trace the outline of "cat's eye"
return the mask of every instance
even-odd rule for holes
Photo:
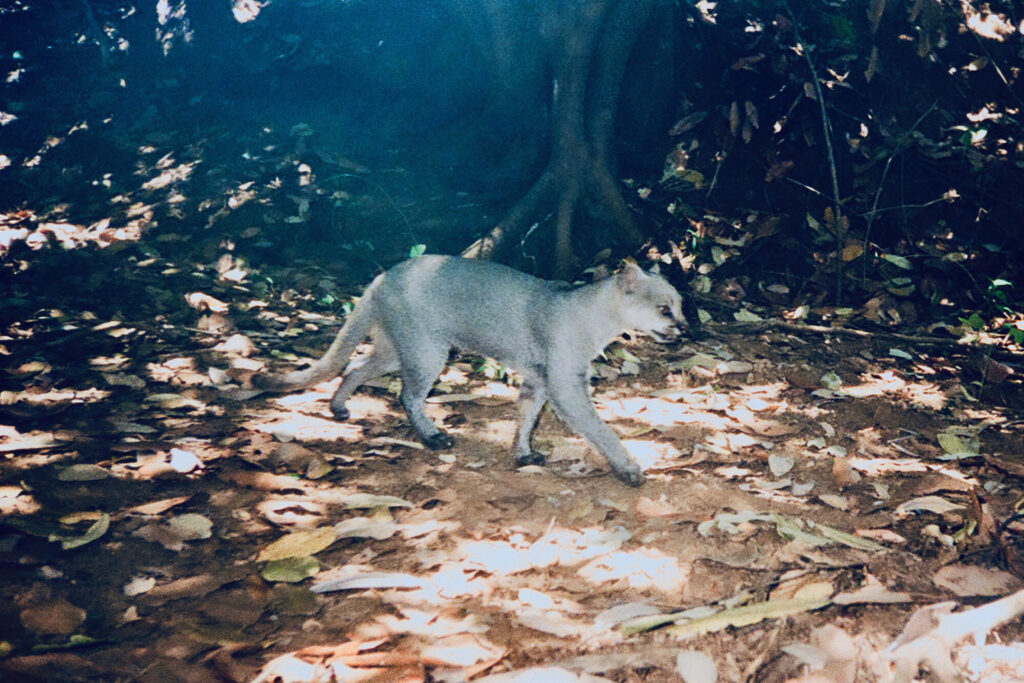
[[[661,314],[667,316],[671,315],[671,309],[670,307],[666,305],[661,305],[658,310]]]

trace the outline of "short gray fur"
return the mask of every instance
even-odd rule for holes
[[[538,279],[507,267],[485,261],[429,255],[402,262],[376,278],[362,296],[325,355],[308,368],[276,376],[256,376],[254,385],[273,392],[303,388],[343,373],[343,380],[331,401],[331,410],[338,419],[347,419],[346,402],[358,386],[384,374],[398,371],[402,380],[401,403],[423,443],[434,449],[450,448],[452,439],[424,414],[424,401],[453,348],[483,354],[515,369],[522,379],[514,454],[517,465],[543,463],[543,457],[532,449],[531,436],[544,403],[551,403],[562,420],[604,456],[616,477],[633,486],[641,485],[645,477],[636,461],[628,454],[617,435],[598,415],[588,394],[589,362],[623,331],[634,330],[663,343],[679,338],[683,319],[681,296],[664,278],[630,263],[608,279],[579,287]],[[367,336],[373,341],[373,352],[349,363],[349,357]]]

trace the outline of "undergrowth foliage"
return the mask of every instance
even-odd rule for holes
[[[659,183],[639,189],[642,202],[671,216],[663,234],[686,243],[704,272],[734,278],[760,302],[870,307],[882,323],[956,318],[962,309],[1019,340],[1021,238],[1018,223],[1024,179],[1020,110],[1020,19],[1011,3],[993,3],[980,10],[969,3],[887,3],[878,0],[835,4],[770,2],[723,3],[695,20],[702,80],[686,97],[670,134],[675,141]]]

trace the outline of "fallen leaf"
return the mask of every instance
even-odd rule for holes
[[[198,311],[211,311],[217,313],[226,313],[229,309],[229,305],[207,294],[197,292],[185,294],[185,298],[190,307]]]
[[[734,319],[739,322],[758,322],[763,321],[762,317],[746,309],[739,310],[733,314]]]
[[[895,513],[899,516],[905,516],[911,513],[920,512],[928,512],[941,515],[959,509],[964,509],[964,505],[953,503],[946,499],[939,496],[930,495],[920,497],[904,502],[896,508]]]
[[[189,473],[203,468],[203,462],[193,453],[186,450],[175,448],[171,448],[169,456],[169,463],[172,469],[180,473]]]
[[[31,606],[21,611],[19,617],[21,624],[28,630],[38,635],[64,635],[72,633],[84,622],[87,615],[86,611],[68,602],[61,597],[48,602]]]
[[[610,683],[610,679],[585,673],[577,673],[565,668],[553,666],[534,667],[510,671],[474,679],[474,683],[606,683]]]
[[[388,437],[378,437],[368,441],[369,445],[373,447],[386,446],[400,446],[417,450],[425,450],[425,446],[418,442]]]
[[[167,523],[168,528],[182,540],[186,541],[193,540],[200,540],[210,538],[212,534],[212,521],[200,514],[194,513],[188,513],[173,517]]]
[[[711,616],[668,627],[665,631],[682,639],[719,631],[729,627],[739,627],[756,624],[768,619],[775,619],[820,609],[828,605],[830,600],[824,599],[769,601],[723,610]]]
[[[314,557],[288,557],[282,559],[269,561],[259,574],[263,579],[270,582],[297,583],[319,574],[319,563]]]
[[[516,613],[517,621],[528,628],[560,638],[578,637],[583,634],[584,629],[583,625],[559,612],[527,607],[521,607]]]
[[[281,499],[283,500],[267,500],[256,505],[259,512],[271,523],[283,527],[306,528],[315,528],[321,525],[325,511],[324,505],[306,500]]]
[[[424,587],[424,581],[413,575],[394,572],[366,572],[337,579],[326,579],[311,586],[310,590],[316,593],[321,593],[348,590],[395,588],[411,589]]]
[[[414,507],[412,503],[403,499],[394,496],[363,493],[355,493],[341,496],[338,502],[350,509],[359,508],[400,507],[405,507],[409,508]]]
[[[855,531],[855,535],[874,540],[898,545],[906,543],[906,539],[899,534],[889,529],[880,528],[878,529],[859,529]]]
[[[826,373],[819,378],[819,385],[832,391],[838,390],[844,383],[837,373],[831,371]]]
[[[877,578],[870,574],[866,574],[863,584],[857,589],[841,593],[833,597],[833,603],[842,605],[857,604],[890,604],[912,602],[912,597],[907,593],[890,591]]]
[[[257,562],[265,562],[292,557],[304,557],[313,555],[327,548],[337,540],[337,535],[333,527],[326,526],[311,530],[298,530],[280,538],[272,543],[262,550],[257,558]]]
[[[814,574],[808,574],[781,583],[772,590],[768,597],[770,601],[789,600],[804,600],[827,599],[833,595],[835,588],[831,582],[819,579]]]
[[[703,652],[692,650],[682,650],[677,654],[676,669],[685,683],[716,683],[718,676],[716,664],[710,656]]]
[[[656,500],[643,496],[638,499],[636,506],[637,513],[647,518],[667,517],[679,514],[681,512],[663,495]]]
[[[841,531],[830,526],[818,523],[812,523],[812,527],[824,537],[832,541],[837,542],[852,548],[857,549],[871,551],[880,551],[885,550],[885,547],[869,539],[859,537],[853,534]]]
[[[725,361],[715,365],[714,370],[720,374],[745,374],[753,371],[754,367],[752,363],[744,361]],[[760,399],[750,399],[756,401]]]
[[[944,460],[970,458],[979,456],[980,441],[975,433],[963,428],[951,427],[936,434],[936,440],[947,454],[938,458]]]
[[[774,454],[769,455],[768,462],[769,468],[773,476],[777,477],[781,477],[790,472],[795,464],[795,460],[794,456],[786,454],[786,455],[772,453]]]
[[[337,538],[372,538],[378,540],[382,540],[392,537],[397,531],[397,526],[393,520],[379,521],[364,517],[357,517],[342,521],[334,526]]]
[[[147,403],[153,403],[166,410],[189,409],[199,410],[205,407],[203,403],[199,401],[179,394],[169,393],[148,395],[144,400]]]
[[[444,637],[422,648],[420,653],[423,657],[446,666],[457,667],[468,667],[480,662],[501,659],[505,654],[506,650],[480,636],[472,634],[457,634]]]
[[[148,592],[154,588],[156,581],[155,577],[141,576],[135,576],[125,585],[122,590],[125,596],[132,597]]]
[[[0,453],[12,453],[22,451],[44,449],[59,445],[59,443],[52,434],[33,434],[25,435],[17,434],[6,437],[4,442],[0,444]]]
[[[100,518],[95,521],[83,535],[76,537],[68,538],[64,538],[61,543],[63,549],[67,550],[77,548],[100,538],[107,532],[110,523],[110,519],[108,515],[104,513]]]
[[[961,563],[954,563],[940,568],[933,577],[933,584],[951,591],[957,596],[966,597],[1006,595],[1020,589],[1021,581],[1015,576],[1004,571]]]
[[[158,515],[168,510],[189,500],[192,496],[180,496],[173,497],[138,505],[128,509],[128,512],[143,515]]]
[[[841,489],[847,488],[856,484],[862,480],[862,475],[852,467],[852,461],[844,456],[838,455],[833,458],[831,472],[834,483]]]
[[[655,607],[646,603],[630,602],[608,608],[597,614],[594,619],[594,625],[603,629],[610,629],[624,622],[638,618],[659,614],[659,610]]]
[[[817,495],[819,500],[829,506],[842,511],[848,511],[850,507],[850,502],[848,498],[844,496],[833,494],[822,493]]]
[[[793,643],[782,647],[782,651],[798,659],[801,663],[805,665],[812,671],[816,671],[824,667],[828,660],[828,655],[822,650],[814,646],[804,643]]]
[[[74,464],[62,470],[58,473],[57,478],[62,481],[93,481],[105,479],[112,475],[109,471],[97,465],[91,464]]]

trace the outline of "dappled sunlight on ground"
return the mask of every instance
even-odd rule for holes
[[[97,403],[109,399],[111,391],[95,388],[79,389],[53,389],[48,391],[30,392],[25,391],[19,392],[7,391],[0,393],[0,404],[12,405],[17,403],[34,404],[45,404],[54,409],[62,404],[79,403]]]
[[[296,440],[306,442],[329,441],[343,441],[354,442],[361,438],[363,434],[362,428],[355,424],[343,423],[323,418],[302,414],[292,413],[267,421],[254,422],[251,428],[274,436],[282,441]]]
[[[431,451],[418,442],[397,400],[398,380],[387,376],[354,394],[345,423],[330,418],[329,403],[339,378],[293,394],[258,396],[232,381],[234,364],[250,374],[260,368],[229,326],[189,349],[173,348],[140,359],[125,350],[152,333],[145,322],[126,320],[92,331],[101,351],[64,360],[51,352],[18,364],[26,388],[1,395],[0,408],[18,428],[0,432],[0,454],[8,478],[0,489],[0,515],[33,521],[14,528],[37,555],[69,575],[88,571],[98,556],[117,570],[94,592],[58,582],[63,600],[123,629],[123,613],[165,638],[178,635],[170,615],[188,614],[237,642],[286,630],[293,639],[276,651],[337,642],[342,632],[395,648],[485,664],[509,651],[542,660],[555,654],[618,645],[642,649],[675,636],[629,635],[618,626],[642,615],[662,615],[671,629],[689,622],[674,613],[728,610],[769,598],[800,577],[828,593],[865,584],[868,571],[887,589],[945,599],[933,578],[962,549],[987,547],[980,540],[1011,514],[1021,493],[1014,480],[985,464],[1009,467],[1021,438],[1011,413],[951,393],[949,380],[882,370],[841,373],[861,382],[827,391],[782,381],[761,361],[740,377],[727,362],[692,372],[682,369],[690,353],[632,343],[638,376],[605,361],[595,388],[596,407],[649,476],[644,488],[632,489],[607,474],[607,463],[548,410],[542,414],[533,446],[548,456],[545,466],[516,467],[510,455],[516,427],[516,386],[479,374],[494,368],[476,359],[457,359],[442,375],[427,404],[427,413],[456,439],[452,449]],[[739,620],[748,630],[712,631],[698,642],[727,651],[736,642],[753,647],[767,630]],[[222,290],[215,301],[192,295],[188,315],[231,314]],[[305,357],[323,342],[273,334],[263,344],[296,345]],[[833,605],[772,623],[770,629],[831,617]],[[850,623],[871,626],[870,607],[843,606]],[[71,369],[92,374],[61,385],[50,380]],[[308,330],[319,335],[335,321],[319,315]],[[15,566],[14,588],[36,576]],[[730,354],[755,356],[739,338]],[[811,356],[823,374],[837,363]],[[48,598],[32,598],[30,610],[49,608]]]
[[[655,469],[666,466],[676,461],[680,455],[680,450],[670,443],[630,439],[626,439],[622,441],[626,449],[640,464],[642,469]]]
[[[882,373],[868,375],[861,377],[862,383],[858,385],[842,386],[842,393],[859,398],[887,395],[902,398],[913,404],[933,410],[941,410],[948,404],[948,398],[935,382],[919,382],[909,381],[906,377],[894,371],[887,371]]]
[[[0,486],[0,515],[29,515],[38,513],[43,510],[43,506],[30,495],[23,491],[21,487],[17,486]]]

